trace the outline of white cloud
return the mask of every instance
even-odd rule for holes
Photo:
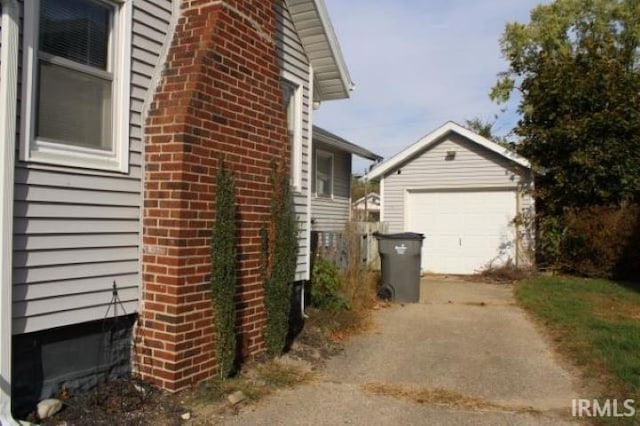
[[[513,20],[526,21],[530,11],[540,0],[496,0],[491,2],[466,0],[441,1],[399,0],[325,0],[348,66],[356,87],[350,100],[325,102],[315,115],[315,123],[388,158],[448,120],[461,121],[475,117],[490,119],[500,109],[488,99],[489,90],[496,80],[497,73],[506,69],[506,63],[500,58],[499,39],[506,23]],[[354,163],[354,171],[360,171],[366,163],[359,161]],[[513,124],[513,116],[505,119],[507,127]]]

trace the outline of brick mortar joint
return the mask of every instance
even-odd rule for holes
[[[219,6],[224,8],[233,13],[239,17],[247,22],[254,30],[261,39],[267,43],[274,45],[275,42],[269,33],[263,29],[263,27],[254,19],[250,16],[244,13],[240,10],[224,0],[213,0],[205,5],[201,5],[193,9],[199,10],[208,7],[212,7]]]

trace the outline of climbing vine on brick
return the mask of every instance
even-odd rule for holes
[[[265,340],[268,353],[272,355],[278,355],[284,350],[289,324],[289,313],[296,268],[298,247],[297,232],[297,222],[294,210],[293,195],[288,174],[283,163],[273,164],[272,181],[274,192],[271,205],[271,219],[262,234],[263,240],[263,268],[264,276],[266,321]]]
[[[233,174],[224,168],[224,163],[220,161],[221,166],[217,174],[216,213],[211,242],[211,252],[212,266],[211,283],[212,301],[214,313],[214,323],[216,332],[215,347],[221,377],[226,378],[233,372],[235,363],[236,334],[235,327],[235,298],[237,279],[236,218],[235,187]]]

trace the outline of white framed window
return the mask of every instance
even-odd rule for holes
[[[321,197],[333,197],[333,191],[334,157],[332,153],[319,150],[316,150],[315,167],[315,184],[316,196]]]
[[[20,160],[58,165],[123,172],[128,172],[129,121],[131,1],[81,0],[24,0],[24,30],[23,99]]]
[[[291,151],[291,183],[294,189],[300,191],[302,179],[302,132],[303,110],[303,81],[291,74],[284,72],[282,75],[282,93],[287,115],[287,126]]]

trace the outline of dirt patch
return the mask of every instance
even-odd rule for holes
[[[288,355],[294,358],[304,360],[312,364],[316,368],[323,366],[327,359],[340,353],[344,349],[343,345],[339,340],[332,338],[333,329],[326,329],[315,323],[321,323],[322,319],[314,316],[313,324],[311,320],[306,324],[304,329],[291,346]]]
[[[317,370],[323,366],[329,358],[343,351],[342,341],[332,338],[333,332],[341,328],[325,329],[310,320],[284,357],[247,362],[237,376],[223,381],[215,380],[175,394],[164,392],[136,379],[115,380],[98,386],[90,392],[75,394],[63,389],[57,397],[63,401],[65,407],[54,416],[39,423],[45,426],[132,426],[145,425],[164,426],[217,424],[226,417],[235,415],[242,407],[252,403],[278,389],[296,386],[315,379]],[[226,398],[237,390],[243,393],[245,400],[232,405]],[[38,424],[35,412],[30,414],[26,420]],[[344,325],[341,317],[334,325]],[[321,322],[327,318],[315,318]],[[358,329],[362,328],[362,323],[358,322]]]
[[[58,396],[64,401],[64,408],[55,416],[39,423],[43,425],[59,426],[68,425],[124,426],[137,425],[151,425],[170,426],[182,424],[181,416],[188,411],[185,407],[181,406],[175,395],[168,394],[136,380],[115,380],[96,387],[93,391],[82,394],[74,395],[64,391]],[[34,412],[26,419],[31,422],[38,423]]]

